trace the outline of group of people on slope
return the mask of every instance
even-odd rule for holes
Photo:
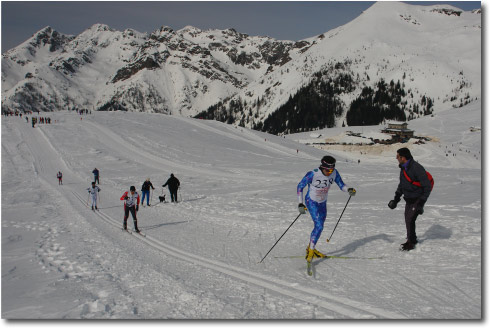
[[[91,185],[87,190],[91,199],[91,204],[92,210],[98,210],[97,203],[99,196],[99,192],[102,190],[95,183],[100,184],[99,173],[99,171],[96,167],[92,172],[94,176],[94,180],[91,184]]]
[[[343,192],[348,192],[350,196],[356,196],[356,189],[345,184],[336,168],[336,159],[331,156],[324,156],[319,167],[308,172],[297,185],[298,207],[300,214],[305,214],[307,209],[313,221],[314,227],[310,235],[310,240],[306,249],[306,259],[309,263],[315,257],[324,257],[326,256],[316,249],[316,245],[323,230],[327,212],[327,198],[330,187],[334,182]],[[423,214],[423,208],[432,190],[433,181],[422,165],[415,161],[408,148],[400,148],[397,152],[396,156],[400,169],[399,183],[393,200],[388,203],[389,209],[394,209],[403,195],[406,203],[404,212],[407,236],[407,241],[401,245],[401,250],[408,251],[413,250],[418,242],[415,229],[415,223],[418,216]],[[137,224],[137,213],[139,209],[140,197],[135,187],[131,186],[129,190],[124,193],[120,199],[124,201],[124,219],[123,228],[127,230],[127,222],[130,212],[133,218],[135,231],[139,232]],[[101,190],[96,184],[99,180],[99,170],[93,169],[94,179],[88,191],[92,198],[92,209],[97,209],[97,193]],[[181,182],[172,174],[162,187],[168,186],[172,202],[177,202],[177,192]],[[148,207],[150,204],[150,189],[155,189],[149,178],[143,184],[141,190],[143,196],[141,201],[142,205],[146,197]],[[303,189],[308,186],[307,194],[303,198]],[[58,177],[61,184],[61,171]]]
[[[137,224],[137,212],[139,211],[140,197],[139,193],[136,190],[135,186],[131,186],[129,191],[124,192],[120,199],[124,201],[124,215],[123,228],[127,231],[127,222],[130,212],[133,218],[135,232],[139,232]],[[91,199],[91,204],[92,210],[98,210],[97,203],[98,195],[101,190],[96,184],[100,184],[100,176],[99,171],[96,167],[92,172],[94,176],[94,180],[91,185],[87,190]],[[170,177],[162,187],[168,186],[171,197],[171,202],[177,202],[177,193],[180,186],[180,182],[172,173]],[[142,200],[141,198],[141,204],[143,204],[146,197],[147,206],[150,206],[150,187],[153,191],[155,188],[148,177],[141,187]],[[62,176],[61,172],[58,172],[59,183],[62,184]]]
[[[326,207],[328,192],[334,181],[342,191],[348,192],[350,196],[356,195],[356,190],[347,186],[343,181],[339,173],[335,168],[336,160],[331,156],[324,156],[321,161],[319,168],[309,171],[297,185],[298,204],[299,213],[305,214],[307,209],[314,223],[314,227],[310,235],[310,240],[306,250],[306,261],[311,262],[313,257],[321,258],[326,256],[315,248],[323,229],[328,207]],[[412,250],[418,242],[415,227],[416,218],[424,212],[423,208],[432,190],[433,181],[422,165],[415,161],[408,148],[401,148],[397,151],[396,158],[398,161],[400,169],[400,178],[394,199],[387,204],[390,209],[395,209],[402,196],[406,202],[405,209],[405,220],[407,235],[407,241],[401,245],[401,250],[406,251]],[[308,185],[308,191],[303,202],[303,189]]]
[[[121,196],[120,200],[124,200],[124,214],[123,229],[127,231],[127,221],[129,217],[129,213],[131,213],[133,219],[134,229],[136,232],[140,232],[137,225],[137,213],[139,210],[140,198],[135,186],[131,186],[129,192],[127,191]],[[170,177],[167,181],[162,187],[168,186],[171,196],[172,202],[177,202],[177,192],[180,185],[180,182],[172,173]],[[143,184],[141,188],[142,195],[141,204],[143,204],[146,197],[147,202],[147,206],[150,206],[150,187],[153,191],[155,188],[148,177]]]

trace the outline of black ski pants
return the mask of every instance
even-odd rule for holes
[[[177,202],[177,193],[178,189],[169,189],[171,198],[171,202],[175,202],[173,201]]]
[[[137,223],[137,219],[135,206],[125,206],[124,209],[125,210],[124,221],[123,225],[125,230],[127,227],[127,221],[129,217],[129,213],[131,213],[132,214],[134,226],[135,230],[138,230]]]
[[[406,199],[405,213],[405,219],[407,234],[407,241],[413,244],[417,243],[416,226],[415,222],[419,214],[419,208],[417,200],[414,200]]]

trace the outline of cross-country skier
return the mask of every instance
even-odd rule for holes
[[[171,196],[171,202],[177,202],[177,191],[180,185],[180,181],[175,177],[173,173],[172,173],[167,181],[162,187],[166,187],[168,184],[168,188]]]
[[[353,188],[349,188],[344,183],[339,173],[335,168],[336,159],[331,156],[323,156],[320,167],[308,172],[299,183],[297,187],[297,192],[299,204],[298,207],[300,213],[305,215],[307,207],[314,223],[314,228],[310,236],[310,241],[306,251],[306,260],[310,263],[313,257],[324,257],[326,256],[314,248],[317,243],[323,230],[327,212],[327,198],[330,187],[335,182],[343,192],[347,192],[353,197],[357,191]],[[308,185],[308,191],[305,198],[306,207],[303,203],[303,189]]]
[[[99,171],[96,167],[92,172],[94,176],[94,182],[98,183],[99,184],[100,184],[99,177]]]
[[[151,182],[150,183],[150,178],[147,178],[145,182],[143,184],[141,188],[142,193],[142,197],[141,204],[143,205],[145,199],[145,195],[147,198],[147,205],[150,206],[150,188],[154,190],[155,189]]]
[[[388,205],[391,209],[395,209],[403,194],[406,202],[405,213],[404,211],[407,234],[407,241],[401,245],[401,250],[406,251],[412,250],[418,242],[415,229],[415,222],[418,216],[423,214],[423,208],[432,190],[432,185],[423,166],[414,160],[408,148],[400,148],[397,152],[396,159],[398,160],[400,169],[400,181],[396,191],[394,199],[390,201]],[[410,182],[407,177],[411,180]]]
[[[94,210],[94,206],[95,206],[95,210],[97,210],[97,204],[98,192],[102,191],[101,190],[98,186],[95,185],[95,181],[94,183],[93,181],[91,187],[87,188],[89,194],[91,195],[92,199],[92,210]]]
[[[59,185],[60,185],[64,184],[62,182],[62,174],[60,170],[57,174],[57,177],[59,181]]]
[[[137,218],[136,213],[138,213],[140,200],[139,195],[136,191],[135,186],[131,186],[129,191],[130,192],[126,191],[119,200],[124,200],[124,216],[123,229],[127,231],[127,222],[130,211],[133,218],[134,228],[136,232],[140,232],[137,225]]]

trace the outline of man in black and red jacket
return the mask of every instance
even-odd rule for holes
[[[414,160],[408,148],[400,148],[397,152],[397,159],[399,163],[400,171],[400,181],[397,189],[395,193],[395,198],[389,202],[388,206],[392,209],[395,209],[403,194],[406,203],[405,210],[405,219],[407,234],[407,241],[401,245],[401,250],[408,251],[414,249],[417,242],[417,238],[415,228],[415,222],[418,216],[423,214],[423,208],[432,190],[432,184],[424,167]]]

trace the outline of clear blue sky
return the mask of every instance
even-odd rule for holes
[[[50,26],[59,32],[65,34],[77,35],[94,24],[101,23],[121,31],[129,27],[140,32],[152,32],[165,24],[176,30],[190,24],[201,29],[215,28],[219,29],[234,28],[239,32],[251,35],[269,36],[281,40],[299,40],[321,34],[352,20],[374,3],[370,1],[277,1],[268,2],[262,1],[231,1],[219,2],[197,1],[151,1],[147,2],[119,1],[91,1],[87,2],[63,1],[59,2],[45,1],[1,1],[1,19],[2,53],[18,45],[46,26]],[[445,3],[453,5],[464,10],[480,9],[481,1],[453,1],[433,2],[423,1],[415,3],[422,5]]]

